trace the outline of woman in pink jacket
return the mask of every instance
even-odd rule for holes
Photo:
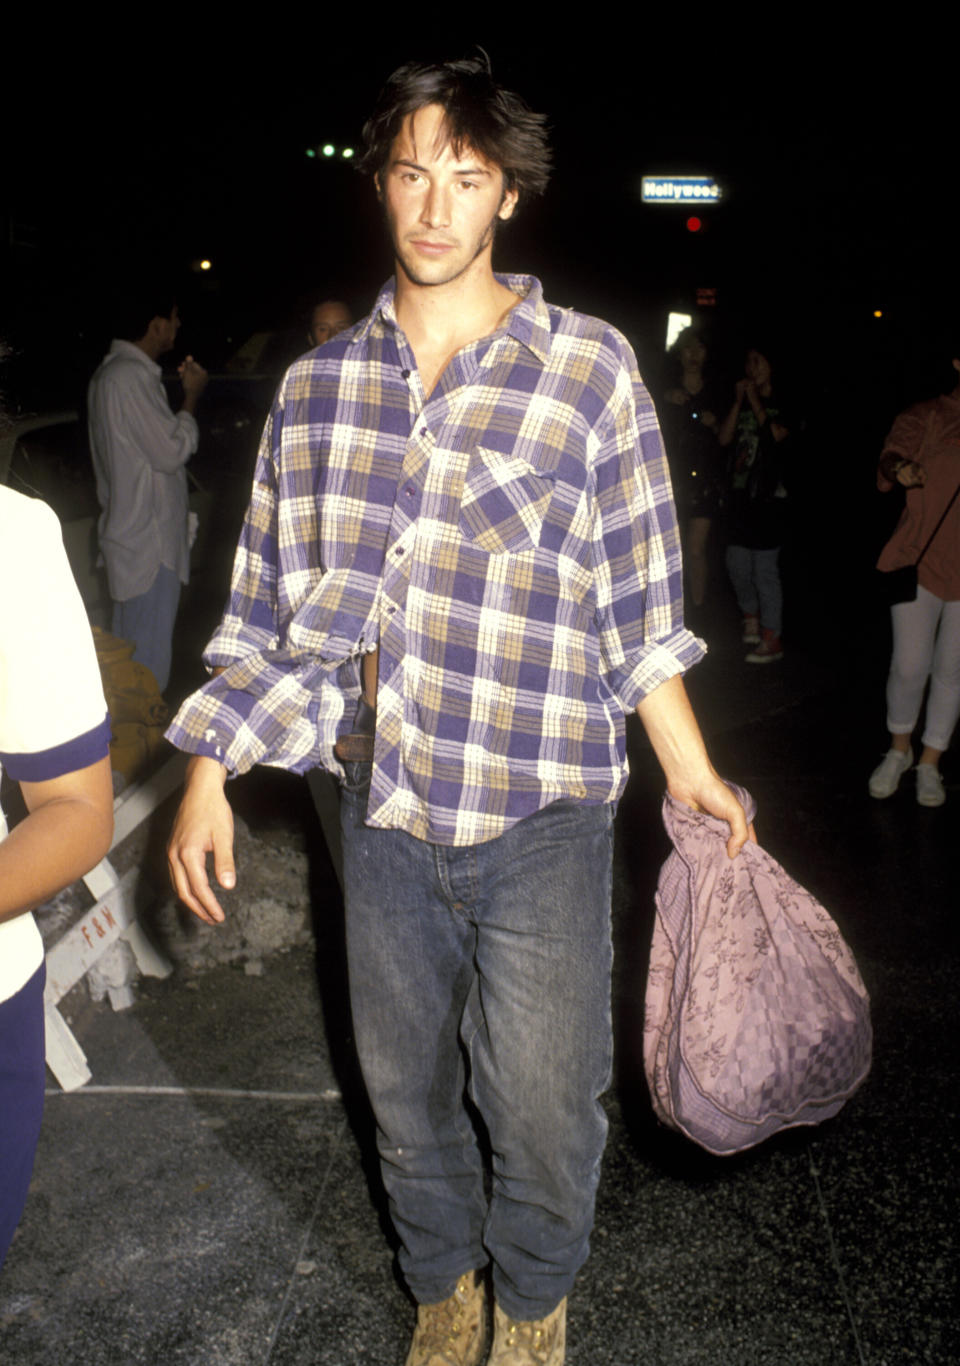
[[[907,491],[904,511],[878,562],[878,570],[890,571],[916,564],[918,585],[915,599],[892,606],[893,654],[887,685],[887,720],[891,748],[869,779],[869,794],[879,800],[893,795],[904,772],[913,764],[912,734],[917,726],[926,685],[930,684],[920,758],[916,768],[917,803],[931,808],[945,803],[945,789],[938,767],[960,713],[960,495],[949,505],[960,484],[960,381],[952,392],[908,409],[896,419],[879,461],[878,486],[884,493],[899,484]],[[960,373],[960,359],[953,359],[953,368]]]

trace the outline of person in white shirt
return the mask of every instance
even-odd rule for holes
[[[102,513],[98,524],[100,544],[114,607],[112,632],[135,643],[134,659],[150,668],[162,693],[169,680],[173,631],[180,591],[189,576],[188,498],[185,465],[197,448],[199,436],[194,412],[207,381],[206,371],[189,355],[179,368],[184,396],[180,412],[172,413],[163,384],[159,358],[173,349],[181,321],[176,304],[155,299],[133,307],[124,335],[112,341],[110,350],[91,380],[88,396],[90,445]]]
[[[28,815],[9,833],[0,809],[0,1261],[2,1265],[25,1202],[40,1126],[45,1081],[43,988],[44,980],[43,944],[30,910],[93,867],[108,851],[113,831],[113,791],[108,753],[109,721],[88,621],[66,557],[57,520],[47,505],[0,486],[0,581],[12,587],[0,595],[0,769],[20,783]]]

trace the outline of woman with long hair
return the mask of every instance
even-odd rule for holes
[[[782,591],[778,561],[785,530],[785,460],[789,431],[781,402],[773,386],[771,362],[767,353],[755,347],[747,350],[743,377],[736,383],[734,401],[721,424],[718,436],[720,446],[729,449],[726,501],[727,543],[726,562],[742,617],[744,643],[753,646],[745,661],[757,665],[782,660]]]
[[[722,399],[708,367],[708,350],[702,332],[690,326],[681,331],[668,354],[672,368],[659,410],[682,538],[689,603],[694,615],[704,606],[709,578],[708,546],[711,527],[720,512],[722,492],[722,459],[717,441],[718,416]]]

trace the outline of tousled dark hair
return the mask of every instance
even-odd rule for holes
[[[131,341],[140,341],[146,334],[154,317],[170,318],[178,302],[177,296],[167,280],[156,283],[135,284],[123,298],[117,299],[115,305],[113,334],[117,337]]]
[[[503,171],[505,191],[517,191],[519,206],[526,198],[544,193],[549,178],[551,162],[544,115],[533,112],[520,96],[495,84],[488,57],[483,53],[476,57],[444,63],[406,63],[389,77],[363,130],[363,149],[357,167],[369,175],[378,175],[386,166],[393,143],[408,116],[428,104],[440,105],[445,111],[443,130],[458,157],[467,146]]]

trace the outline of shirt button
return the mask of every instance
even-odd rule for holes
[[[420,429],[420,435],[425,437],[428,433],[428,428],[424,427]]]
[[[403,369],[401,372],[401,376],[404,380],[408,380],[411,373],[409,369]]]
[[[408,486],[405,490],[405,495],[409,498],[415,497],[415,488]]]

